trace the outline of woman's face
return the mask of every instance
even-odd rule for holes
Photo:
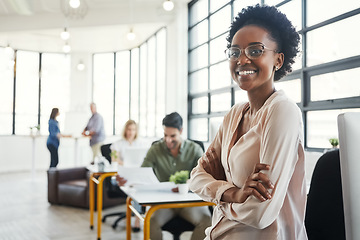
[[[277,44],[269,37],[269,33],[263,28],[253,25],[249,25],[243,27],[237,31],[232,40],[231,47],[236,47],[241,49],[241,53],[238,59],[234,61],[229,61],[230,72],[233,79],[238,85],[242,89],[249,92],[253,91],[262,90],[262,89],[267,90],[274,88],[273,84],[275,69],[276,66],[280,68],[283,63],[283,54],[271,50],[277,50]],[[257,45],[261,44],[266,48],[263,54],[259,57],[255,59],[249,59],[244,52],[246,47],[253,45]]]
[[[136,135],[137,129],[136,130],[136,126],[135,124],[131,124],[127,126],[125,134],[126,135],[126,139],[129,140],[134,140]]]

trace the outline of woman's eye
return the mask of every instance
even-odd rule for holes
[[[249,51],[250,55],[256,55],[254,56],[261,55],[263,51],[262,49],[261,49],[250,49]]]
[[[231,57],[238,57],[239,55],[238,51],[233,51],[235,52],[231,52],[230,56],[231,54]]]

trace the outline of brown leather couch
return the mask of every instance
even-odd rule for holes
[[[48,179],[48,202],[52,204],[66,205],[69,206],[85,208],[89,208],[89,171],[84,167],[76,167],[78,168],[61,169],[51,168],[47,171]],[[109,198],[107,194],[106,178],[104,182],[103,203],[103,208],[109,207],[125,203],[126,198]],[[97,205],[96,204],[96,184],[95,187],[95,210]]]

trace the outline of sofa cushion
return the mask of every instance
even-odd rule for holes
[[[58,197],[59,203],[66,205],[69,205],[79,207],[87,208],[89,203],[88,204],[87,186],[87,182],[84,178],[84,180],[76,180],[63,182],[58,185]]]

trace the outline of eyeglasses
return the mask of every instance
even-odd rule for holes
[[[266,47],[262,44],[254,44],[256,45],[252,45],[248,46],[244,49],[241,49],[237,47],[231,47],[225,50],[225,52],[227,59],[231,61],[235,61],[239,58],[240,58],[242,51],[244,50],[245,55],[248,58],[252,60],[256,59],[262,56],[265,50],[267,50],[277,52],[276,50],[272,50]]]

